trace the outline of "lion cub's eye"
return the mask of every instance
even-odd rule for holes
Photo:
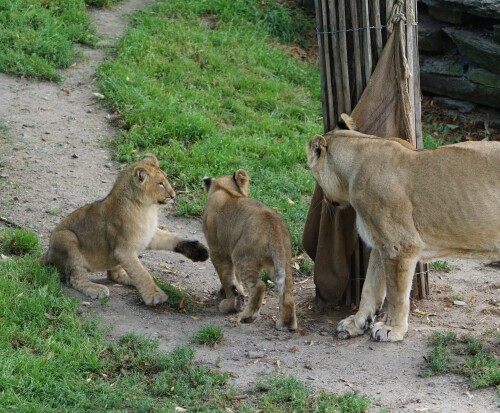
[[[165,187],[164,183],[162,182],[159,183],[159,184],[162,188]]]

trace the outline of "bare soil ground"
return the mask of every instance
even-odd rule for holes
[[[299,333],[278,332],[273,327],[277,309],[277,301],[272,291],[268,292],[261,318],[251,325],[237,325],[235,318],[218,313],[216,292],[220,284],[211,262],[193,263],[176,253],[146,252],[142,259],[147,267],[168,282],[185,288],[205,304],[195,313],[151,309],[142,304],[134,290],[127,287],[110,284],[111,295],[108,302],[90,301],[69,288],[67,293],[81,300],[81,311],[94,313],[111,326],[110,339],[129,331],[159,338],[161,348],[167,351],[179,344],[189,344],[193,333],[206,323],[221,325],[226,338],[216,349],[201,347],[197,348],[197,359],[206,366],[232,372],[232,383],[243,391],[251,386],[259,375],[274,372],[295,376],[308,383],[316,390],[323,389],[334,392],[357,391],[374,397],[374,413],[382,406],[393,412],[471,412],[482,413],[500,411],[500,401],[496,389],[470,390],[464,377],[449,375],[422,379],[418,373],[429,350],[427,339],[433,331],[453,330],[460,333],[500,330],[500,269],[477,261],[451,261],[452,272],[444,274],[430,274],[431,295],[428,299],[416,301],[416,307],[428,315],[411,314],[409,334],[403,343],[384,344],[372,342],[367,335],[346,341],[338,340],[333,332],[336,323],[351,312],[347,309],[321,314],[313,313],[314,284],[311,279],[296,280],[295,289],[299,320]],[[84,49],[84,60],[67,70],[61,84],[33,82],[0,74],[0,216],[38,234],[46,247],[51,231],[63,216],[80,206],[103,197],[109,192],[120,167],[113,162],[109,143],[117,132],[108,121],[108,114],[100,106],[93,93],[98,92],[92,76],[96,67],[107,55],[106,48]],[[106,36],[103,45],[110,45],[122,33],[128,12],[143,6],[153,0],[129,0],[110,10],[92,10],[92,17],[100,32]],[[176,218],[166,209],[160,219],[172,230],[204,241],[200,221]],[[448,299],[462,299],[466,306],[451,306]],[[95,274],[102,282],[107,283],[103,274]]]

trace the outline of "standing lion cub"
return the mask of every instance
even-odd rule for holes
[[[260,202],[248,197],[249,176],[245,170],[241,169],[232,174],[215,179],[207,177],[203,179],[205,189],[208,194],[203,217],[203,229],[209,248],[212,262],[218,274],[227,297],[218,305],[221,312],[239,312],[238,321],[245,323],[251,323],[258,317],[267,285],[258,277],[261,269],[266,268],[274,278],[279,294],[279,318],[276,323],[276,328],[281,329],[296,330],[297,322],[292,291],[291,252],[291,239],[285,220],[274,211]],[[249,300],[243,310],[244,299],[242,283],[249,293]]]
[[[70,286],[92,298],[109,297],[109,291],[106,286],[88,281],[87,274],[91,272],[107,270],[108,278],[118,283],[135,286],[147,305],[156,305],[167,301],[168,297],[154,282],[150,274],[141,264],[138,257],[138,250],[144,249],[176,251],[195,261],[205,261],[208,257],[208,250],[196,240],[187,240],[157,227],[159,207],[175,196],[166,175],[159,167],[158,161],[154,155],[146,155],[144,159],[125,168],[118,177],[111,191],[106,198],[81,207],[63,219],[51,234],[49,249],[41,258],[42,264],[53,264],[67,279]]]

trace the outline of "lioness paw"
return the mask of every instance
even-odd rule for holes
[[[185,241],[181,241],[175,246],[174,251],[182,254],[193,261],[197,262],[198,261],[203,261],[207,260],[209,256],[207,248],[203,244],[196,240],[189,240]]]
[[[402,327],[394,326],[388,326],[383,322],[376,322],[372,328],[371,333],[372,340],[386,342],[391,342],[402,341],[406,333],[406,329]]]
[[[364,332],[368,329],[370,324],[369,320],[363,317],[359,318],[359,321],[356,317],[356,315],[352,315],[339,322],[336,329],[338,334],[338,337],[342,339],[346,339],[364,334]]]

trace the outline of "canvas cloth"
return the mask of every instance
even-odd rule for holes
[[[404,23],[405,19],[402,13],[403,2],[398,0],[388,21],[388,30],[390,34],[374,71],[363,93],[350,116],[354,121],[359,132],[384,137],[399,137],[415,144],[414,129],[411,122],[412,116],[408,86],[411,75],[406,60]],[[307,216],[303,236],[303,248],[314,261],[314,280],[316,288],[316,305],[337,304],[346,290],[351,270],[351,260],[359,239],[355,224],[355,212],[351,206],[341,209],[324,200],[322,189],[316,184]],[[369,255],[369,249],[362,244],[364,254]]]

